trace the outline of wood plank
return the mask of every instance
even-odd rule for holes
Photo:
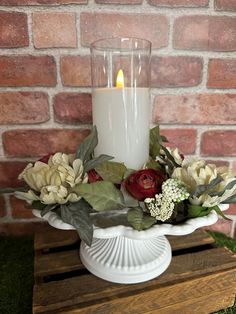
[[[35,276],[39,277],[40,276],[45,276],[55,274],[64,273],[76,270],[83,269],[84,267],[80,260],[79,254],[79,250],[72,250],[70,251],[60,252],[40,255],[35,258],[34,271]]]
[[[191,313],[192,314],[207,314],[229,307],[234,304],[235,296],[231,289],[229,290],[225,290],[202,297],[197,298],[193,297],[189,300],[171,305],[163,308],[155,309],[151,311],[146,311],[142,313],[149,314],[155,314],[153,313],[162,314],[171,314],[176,313],[187,314]],[[83,313],[83,309],[72,309],[66,310],[65,308],[62,313],[69,314],[76,314]],[[97,310],[89,312],[98,314]],[[105,314],[109,312],[103,312]],[[134,313],[133,311],[129,313]]]
[[[203,246],[208,244],[212,244],[215,243],[215,240],[205,232],[201,230],[196,230],[196,231],[188,235],[180,236],[167,236],[167,237],[170,242],[172,249],[172,251],[176,251],[181,249],[185,249],[199,246]]]
[[[86,305],[96,303],[96,307],[101,305],[108,302],[109,306],[114,302],[115,306],[122,306],[123,310],[129,307],[129,303],[133,301],[129,297],[135,295],[138,303],[139,299],[142,299],[141,305],[147,301],[140,296],[145,295],[149,300],[148,293],[151,293],[156,300],[155,293],[151,292],[152,290],[159,289],[159,300],[163,303],[166,299],[171,300],[167,294],[171,292],[173,287],[175,292],[188,299],[193,296],[197,297],[194,289],[197,289],[199,296],[204,292],[202,296],[216,289],[218,281],[218,290],[236,287],[236,258],[227,251],[222,248],[217,248],[206,251],[182,255],[174,257],[168,270],[159,277],[150,281],[144,283],[132,285],[123,285],[110,283],[102,280],[91,275],[87,275],[76,278],[67,279],[59,282],[53,282],[47,283],[40,287],[36,285],[34,288],[34,309],[35,313],[42,313],[46,310],[57,310],[70,306],[83,307]],[[128,295],[123,309],[123,297],[121,304],[114,301],[116,297]],[[182,292],[183,287],[177,286],[186,282],[185,292]],[[205,281],[206,276],[213,286],[209,285],[208,281]],[[224,280],[224,284],[220,282],[222,277]],[[59,291],[67,291],[61,295]],[[202,283],[198,288],[198,281]],[[105,303],[104,299],[109,300]]]
[[[130,314],[135,313],[139,314],[156,310],[181,302],[192,300],[193,296],[197,299],[209,295],[209,291],[214,294],[223,290],[230,290],[235,293],[236,272],[234,268],[226,271],[196,278],[190,281],[178,282],[180,283],[156,285],[154,289],[145,289],[138,291],[134,294],[130,290],[128,295],[123,293],[108,296],[107,293],[104,297],[104,292],[100,291],[100,299],[95,299],[93,294],[91,302],[80,296],[75,289],[74,292],[74,298],[60,301],[55,305],[55,300],[49,304],[38,304],[34,306],[34,313],[58,313],[63,312],[67,309],[77,309],[77,313],[89,314],[93,313],[100,314],[108,314],[117,312]],[[132,289],[131,285],[128,290]]]
[[[35,235],[34,248],[36,250],[48,249],[58,247],[62,247],[67,245],[71,245],[76,243],[80,240],[79,239],[77,232],[72,230],[60,230],[53,228],[51,228],[48,232],[44,233],[36,233]]]

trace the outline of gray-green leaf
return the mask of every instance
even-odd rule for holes
[[[123,195],[120,190],[117,189],[111,182],[103,181],[97,181],[97,182],[89,184],[81,184],[79,185],[75,188],[77,193],[83,197],[94,209],[98,211],[109,210],[114,210],[118,209],[125,208],[124,200]]]
[[[192,195],[196,197],[198,197],[202,194],[208,191],[209,191],[222,181],[224,179],[220,176],[217,176],[216,178],[212,180],[209,184],[205,184],[197,186],[195,191],[194,191]]]
[[[81,161],[86,161],[91,159],[91,156],[94,150],[98,143],[98,139],[97,130],[96,126],[93,126],[93,127],[90,134],[84,140],[80,145],[76,153],[76,158],[83,160]]]
[[[70,205],[61,205],[61,217],[64,222],[70,224],[75,227],[81,239],[89,246],[91,246],[93,235],[93,228],[92,223],[90,219],[88,211],[82,208],[78,208],[77,206],[73,206],[73,204],[68,204]]]
[[[88,161],[84,166],[84,171],[87,172],[92,169],[93,169],[104,162],[110,160],[114,158],[114,157],[103,154],[95,158]]]
[[[139,231],[144,230],[149,228],[154,224],[156,223],[156,219],[153,217],[144,214],[142,208],[140,207],[134,207],[136,208],[131,208],[128,212],[127,217],[128,221],[130,224],[134,229]]]
[[[159,140],[161,140],[160,136],[160,132],[159,127],[158,125],[150,130],[150,146],[149,153],[152,158],[155,159],[158,154],[159,156],[160,151],[160,147]]]
[[[111,182],[115,184],[120,184],[122,181],[124,177],[124,175],[127,169],[125,165],[122,163],[106,161],[107,162],[104,162],[95,168],[96,172],[103,178],[103,180]]]

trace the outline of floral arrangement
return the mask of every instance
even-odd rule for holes
[[[224,216],[219,207],[220,204],[236,202],[236,178],[224,167],[217,168],[214,164],[208,164],[204,161],[185,158],[179,153],[177,148],[172,149],[162,145],[168,140],[160,134],[158,126],[150,130],[150,157],[141,170],[129,169],[122,163],[112,161],[113,157],[106,155],[94,156],[94,149],[98,143],[98,139],[96,127],[93,128],[90,134],[82,143],[74,155],[70,155],[60,152],[46,156],[34,163],[29,164],[18,177],[27,183],[28,187],[15,191],[16,197],[26,200],[31,208],[41,210],[41,217],[50,211],[56,211],[63,221],[74,226],[82,240],[91,245],[94,226],[105,227],[123,224],[138,230],[145,230],[156,224],[166,223],[177,224],[191,218],[207,215],[211,210],[215,210],[220,215]]]

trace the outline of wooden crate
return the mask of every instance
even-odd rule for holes
[[[189,314],[196,313],[200,314],[209,313],[233,305],[236,292],[236,259],[234,255],[224,248],[218,248],[214,246],[214,240],[201,230],[187,236],[169,237],[173,251],[173,258],[170,266],[166,272],[155,279],[144,283],[128,285],[111,283],[98,278],[88,272],[83,266],[79,258],[79,240],[77,234],[72,231],[59,231],[52,228],[49,232],[35,235],[35,282],[33,294],[33,313],[86,313],[105,314],[128,313]]]

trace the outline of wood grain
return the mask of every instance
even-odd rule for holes
[[[35,260],[34,269],[34,273],[36,277],[68,272],[81,269],[84,268],[80,260],[79,253],[79,247],[78,250],[74,250],[70,251],[53,253],[40,255]]]
[[[66,246],[67,245],[71,245],[76,243],[80,240],[76,231],[68,230],[60,230],[52,228],[50,230],[44,233],[38,233],[35,235],[34,248],[36,250],[40,250],[53,248]]]
[[[114,313],[119,309],[120,313],[143,313],[177,303],[184,302],[193,298],[202,298],[216,292],[230,288],[236,294],[236,258],[222,248],[219,248],[191,254],[186,254],[174,257],[170,267],[164,274],[157,278],[148,282],[134,285],[122,285],[110,283],[102,280],[92,275],[87,275],[72,278],[61,281],[56,281],[47,283],[34,287],[34,313],[43,313],[50,312],[58,313],[62,309],[68,309],[77,308],[78,313],[92,313],[96,307],[96,313]]]

